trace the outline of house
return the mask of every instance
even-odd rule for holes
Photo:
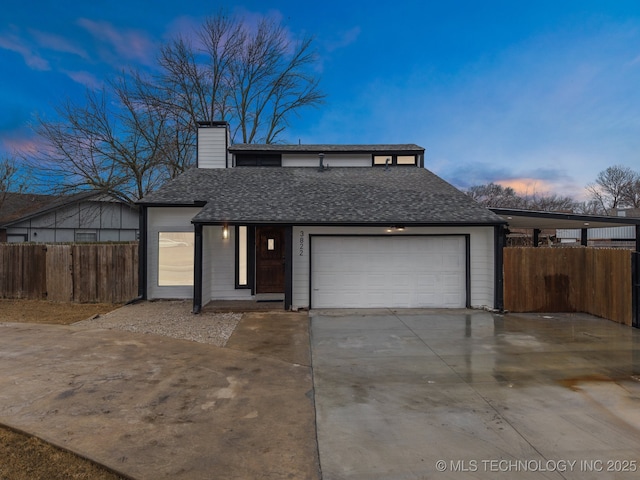
[[[0,242],[18,243],[27,241],[44,243],[75,242],[132,241],[137,240],[139,225],[139,216],[137,207],[129,205],[99,192],[90,191],[76,194],[59,196],[15,193],[7,193],[0,210]]]
[[[531,235],[533,246],[551,245],[619,248],[640,251],[640,216],[619,213],[615,216],[583,214],[579,214],[568,212],[556,212],[490,207],[491,211],[503,219],[508,225],[508,232],[522,232],[526,235]],[[556,237],[556,243],[549,240],[550,236]]]
[[[636,245],[637,232],[635,226],[631,225],[614,227],[613,226],[604,228],[590,228],[587,233],[586,239],[587,245],[601,247],[634,249]],[[557,229],[557,237],[563,245],[579,244],[585,241],[582,236],[583,234],[580,229]],[[620,219],[640,219],[640,209],[632,208],[616,208],[611,212],[613,217]]]
[[[193,299],[194,313],[211,300],[283,300],[284,309],[382,307],[414,307],[500,307],[502,293],[500,272],[504,221],[431,172],[424,168],[424,149],[416,145],[230,145],[226,122],[201,123],[199,130],[197,166],[141,199],[141,297],[149,299],[174,298]]]

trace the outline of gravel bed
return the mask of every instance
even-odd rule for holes
[[[106,314],[90,319],[75,323],[74,327],[124,330],[137,333],[161,335],[173,338],[187,340],[219,346],[224,346],[242,317],[242,313],[208,313],[204,312],[197,315],[191,314],[191,302],[185,301],[156,301],[152,302],[142,302],[124,306]]]

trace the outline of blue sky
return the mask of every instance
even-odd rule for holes
[[[283,21],[293,38],[313,34],[318,54],[317,73],[328,99],[321,108],[302,111],[283,137],[293,143],[416,143],[426,148],[425,166],[460,188],[492,181],[515,187],[522,192],[557,193],[584,199],[584,186],[609,165],[621,164],[640,171],[640,1],[406,1],[386,2],[325,0],[321,2],[295,1],[148,1],[4,0],[0,23],[0,154],[38,144],[29,127],[37,114],[52,118],[52,106],[67,97],[81,98],[85,88],[97,88],[118,69],[130,67],[152,68],[159,45],[177,33],[187,34],[221,7],[250,19],[266,15]]]

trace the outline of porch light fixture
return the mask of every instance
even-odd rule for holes
[[[222,238],[225,239],[225,240],[229,238],[229,232],[228,227],[227,225],[223,225],[222,230]]]

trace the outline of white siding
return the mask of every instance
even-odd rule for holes
[[[202,271],[202,305],[205,305],[211,301],[211,281],[213,273],[212,269],[213,267],[213,256],[216,251],[209,247],[213,242],[213,237],[215,228],[212,226],[203,226],[203,243],[202,262],[203,266]]]
[[[309,234],[329,234],[418,235],[450,235],[470,234],[470,269],[471,307],[494,307],[494,227],[407,227],[404,231],[391,234],[387,233],[385,227],[301,227],[295,226],[293,230],[293,287],[292,306],[299,308],[309,308]]]
[[[226,240],[222,238],[222,226],[205,226],[205,241],[203,245],[203,255],[205,263],[203,269],[203,302],[211,300],[239,300],[251,298],[251,289],[235,289],[235,228],[229,226],[229,236]],[[209,277],[205,280],[205,273]]]
[[[149,299],[172,298],[188,299],[193,298],[193,286],[158,286],[158,244],[159,232],[165,231],[184,232],[191,232],[195,230],[190,220],[202,209],[198,207],[151,207],[147,209],[148,214],[147,219],[148,223],[147,228],[147,295]]]
[[[372,158],[371,154],[335,154],[325,153],[323,164],[332,167],[372,167]],[[319,167],[319,158],[318,154],[282,154],[282,167]]]
[[[55,233],[55,241],[58,242],[74,242],[75,240],[75,229],[57,229]]]
[[[204,127],[200,126],[198,130],[198,143],[197,160],[199,168],[227,168],[227,129],[223,126],[212,126]]]

